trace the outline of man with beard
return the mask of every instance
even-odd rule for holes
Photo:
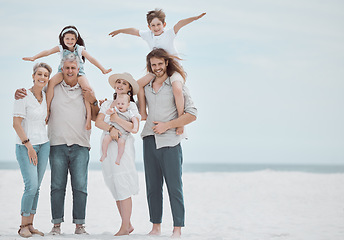
[[[181,227],[184,227],[185,210],[184,206],[182,176],[182,164],[183,160],[180,142],[185,137],[184,133],[177,136],[176,127],[182,127],[196,120],[197,111],[189,95],[187,88],[183,85],[183,92],[185,105],[183,114],[179,117],[175,103],[170,77],[174,72],[178,72],[180,75],[185,76],[182,68],[175,59],[176,57],[168,54],[165,50],[159,48],[152,51],[148,54],[146,59],[148,71],[152,73],[156,76],[149,84],[144,87],[145,94],[148,111],[147,119],[141,135],[143,139],[143,148],[147,198],[151,221],[153,225],[150,235],[161,235],[161,229],[163,202],[163,182],[165,178],[168,191],[173,219],[174,225],[172,237],[181,237]]]

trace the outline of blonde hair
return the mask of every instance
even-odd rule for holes
[[[41,62],[43,63],[36,63],[33,68],[33,72],[34,76],[36,72],[37,72],[38,68],[45,68],[49,73],[49,78],[51,73],[52,73],[52,69],[48,64]]]

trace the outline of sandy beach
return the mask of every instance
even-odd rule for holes
[[[182,233],[182,239],[220,239],[265,240],[273,239],[304,240],[344,240],[344,174],[322,174],[295,172],[281,172],[268,171],[232,173],[183,173],[186,214],[186,225]],[[86,230],[91,234],[87,236],[74,236],[74,226],[71,222],[71,191],[68,185],[65,213],[65,221],[62,225],[62,236],[35,236],[31,239],[61,240],[82,239],[98,240],[103,239],[169,239],[171,234],[172,226],[168,197],[165,193],[164,214],[162,228],[162,235],[158,237],[150,237],[146,235],[152,226],[149,222],[145,193],[144,173],[139,171],[140,187],[140,193],[133,197],[133,209],[132,220],[135,230],[130,236],[118,237],[113,236],[120,226],[120,218],[116,209],[114,201],[104,183],[101,171],[89,171],[89,193],[87,209]],[[24,186],[21,175],[19,170],[0,170],[1,179],[0,184],[1,197],[0,208],[2,219],[0,227],[0,238],[5,240],[22,239],[17,233],[20,222],[20,202]],[[41,188],[38,210],[35,221],[35,227],[46,233],[52,228],[51,222],[49,193],[50,187],[50,171],[47,170]]]

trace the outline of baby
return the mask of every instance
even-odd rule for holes
[[[130,96],[127,94],[118,94],[116,99],[114,101],[114,107],[112,103],[111,106],[107,111],[106,114],[111,115],[116,111],[119,117],[127,121],[131,121],[133,124],[133,128],[130,132],[136,133],[138,130],[138,120],[128,108],[130,104]],[[121,134],[118,139],[117,143],[118,147],[118,154],[115,163],[120,166],[120,161],[124,152],[125,146],[125,142],[130,133],[122,127],[116,123],[112,121],[112,125],[121,132]],[[107,156],[108,145],[112,140],[111,136],[107,133],[104,137],[102,145],[102,155],[100,161],[102,162]]]

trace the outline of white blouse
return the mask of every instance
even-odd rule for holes
[[[41,105],[37,100],[31,91],[27,89],[27,96],[22,99],[15,100],[14,105],[13,117],[19,117],[23,118],[21,124],[24,130],[32,145],[42,144],[49,141],[47,133],[47,129],[45,121],[47,114],[47,106],[45,94],[42,90],[43,100]],[[22,142],[17,135],[17,144],[22,144]]]

